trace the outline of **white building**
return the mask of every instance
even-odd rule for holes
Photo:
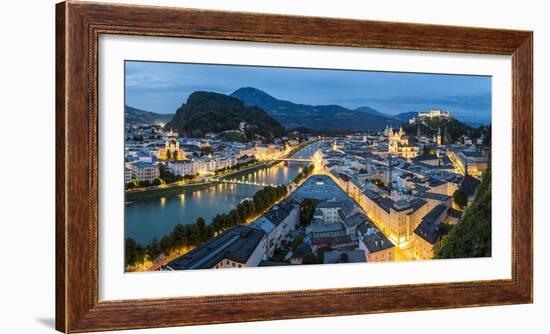
[[[330,200],[321,202],[317,205],[316,210],[314,214],[314,218],[318,218],[322,220],[325,224],[331,224],[339,222],[343,222],[346,218],[359,211],[359,207],[353,204],[353,202],[349,200],[343,201]]]
[[[237,225],[214,238],[202,244],[191,251],[168,263],[165,270],[205,269],[211,269],[253,267],[258,266],[263,258],[265,249],[266,235],[263,231],[246,226]]]
[[[177,175],[194,175],[198,173],[203,173],[214,172],[221,169],[233,167],[237,163],[237,159],[226,157],[215,157],[213,158],[197,158],[190,160],[169,162],[169,166],[172,174]]]
[[[131,163],[127,164],[128,169],[132,172],[132,179],[136,179],[142,181],[147,181],[152,182],[156,178],[160,176],[159,170],[157,166],[147,162],[137,161],[139,162]]]
[[[286,200],[275,205],[261,217],[251,224],[249,226],[266,232],[267,236],[266,248],[265,250],[266,258],[271,257],[275,248],[280,247],[282,241],[287,239],[289,233],[295,229],[299,223],[299,211],[300,206],[293,200]]]
[[[443,110],[439,109],[434,109],[426,112],[419,112],[417,116],[410,119],[409,124],[413,124],[426,118],[433,118],[437,117],[442,118],[450,118],[452,114],[448,111]]]
[[[194,175],[199,172],[198,171],[200,167],[200,164],[193,160],[187,160],[183,161],[170,161],[169,163],[169,167],[173,175],[182,175],[180,176],[189,175]]]
[[[127,183],[131,181],[132,177],[132,172],[129,168],[125,167],[124,170],[124,175],[125,183]]]

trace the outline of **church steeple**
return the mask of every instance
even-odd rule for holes
[[[438,130],[436,137],[436,144],[439,146],[441,146],[443,142],[441,127],[439,127]]]

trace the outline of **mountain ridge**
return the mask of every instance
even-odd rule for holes
[[[353,110],[337,105],[314,105],[300,104],[284,100],[280,100],[259,89],[251,87],[243,87],[236,90],[229,95],[243,101],[245,106],[256,106],[264,110],[283,125],[289,129],[296,128],[311,128],[337,130],[358,130],[381,129],[390,124],[395,126],[400,123],[391,116],[383,114],[372,108],[368,107],[360,107],[363,111],[357,109]]]
[[[173,118],[174,114],[162,114],[144,110],[140,109],[127,105],[125,105],[125,121],[127,125],[152,124],[156,124],[167,123]]]

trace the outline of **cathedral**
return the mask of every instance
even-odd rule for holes
[[[384,135],[388,137],[389,143],[388,148],[388,152],[391,154],[400,155],[405,158],[412,158],[418,156],[418,146],[414,145],[410,137],[406,134],[401,126],[398,131],[394,130],[391,125],[385,128]]]
[[[185,152],[179,147],[179,142],[177,138],[171,137],[165,142],[165,147],[157,152],[157,158],[164,160],[185,160],[186,158]]]

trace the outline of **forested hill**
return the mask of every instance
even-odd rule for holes
[[[165,129],[172,129],[182,134],[186,134],[196,136],[200,136],[210,132],[219,133],[229,130],[238,130],[242,120],[248,124],[244,134],[247,140],[261,137],[267,142],[271,142],[275,137],[279,137],[285,135],[286,131],[281,124],[268,115],[265,111],[256,106],[246,107],[242,101],[233,97],[222,94],[210,92],[195,92],[190,95],[186,103],[177,109],[176,113],[173,119],[165,125]]]
[[[435,258],[443,259],[454,258],[487,257],[491,257],[491,171],[489,170],[482,176],[482,181],[477,190],[473,202],[466,209],[460,222],[452,227],[449,233],[441,239],[441,243],[435,254]]]
[[[475,128],[454,118],[447,119],[435,117],[437,118],[427,119],[422,122],[423,123],[413,124],[404,123],[403,127],[406,133],[410,135],[416,135],[419,127],[422,134],[428,136],[433,136],[441,129],[446,143],[455,143],[461,136],[465,135],[474,140],[483,136],[484,138],[484,144],[489,144],[491,139],[491,126],[480,126]]]

